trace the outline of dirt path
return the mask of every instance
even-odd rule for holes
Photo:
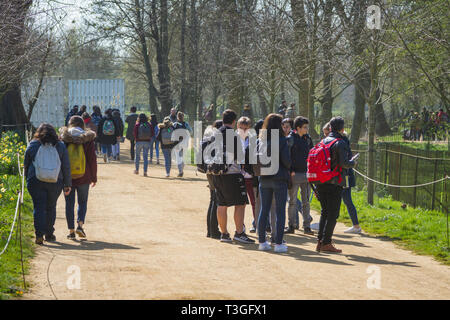
[[[64,198],[59,198],[56,231],[58,242],[38,248],[28,279],[32,282],[31,292],[24,298],[35,299],[97,299],[450,299],[450,270],[429,257],[415,255],[408,251],[397,248],[393,243],[367,236],[343,234],[344,225],[338,223],[334,240],[344,253],[340,255],[320,254],[315,251],[316,238],[299,233],[285,236],[289,247],[288,253],[283,255],[257,251],[257,245],[224,244],[206,237],[206,212],[209,196],[204,175],[195,176],[195,170],[187,168],[184,179],[164,178],[164,166],[151,165],[148,178],[132,174],[133,166],[123,145],[121,163],[99,164],[99,183],[90,193],[86,229],[89,241],[77,242],[66,240],[67,228],[64,213]],[[79,266],[81,289],[68,289],[67,280]],[[367,280],[377,272],[369,274],[368,270],[379,270],[381,289],[368,289]],[[246,225],[251,225],[251,207],[246,210]],[[232,214],[229,213],[229,231],[234,232]],[[314,222],[318,222],[318,216],[314,212]]]

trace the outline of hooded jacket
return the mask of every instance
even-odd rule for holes
[[[86,184],[95,183],[97,182],[97,159],[95,151],[95,145],[94,141],[96,137],[96,133],[91,130],[87,129],[85,131],[79,128],[72,128],[62,127],[59,131],[60,135],[60,139],[65,143],[66,147],[70,144],[82,144],[84,150],[86,161],[86,168],[84,176],[80,178],[76,179],[72,179],[72,184],[74,187]]]

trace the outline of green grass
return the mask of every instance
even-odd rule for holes
[[[374,206],[368,205],[366,201],[366,193],[363,191],[356,191],[352,190],[352,198],[357,209],[359,222],[362,229],[370,234],[388,237],[396,243],[421,255],[430,255],[446,265],[450,265],[450,249],[447,245],[446,215],[441,212],[409,207],[405,209],[401,208],[402,203],[398,201],[393,200],[389,197],[380,198],[376,197]],[[342,202],[339,221],[351,227],[352,224],[344,204]],[[312,207],[320,212],[320,203],[314,198],[312,203]]]
[[[6,251],[0,258],[0,300],[21,296],[23,288],[21,265],[20,242],[16,232],[18,228],[15,228],[9,245]],[[6,180],[3,175],[1,181],[7,190],[4,195],[1,205],[0,216],[0,251],[3,250],[9,235],[14,216],[17,197],[11,201],[10,189],[16,189],[20,184],[20,178],[17,176],[7,176]],[[28,274],[29,268],[29,261],[33,256],[33,238],[33,226],[32,205],[31,198],[26,191],[24,198],[24,204],[22,212],[22,240],[24,264],[25,273]]]

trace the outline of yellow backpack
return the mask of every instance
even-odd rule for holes
[[[86,159],[83,146],[82,144],[75,144],[71,143],[68,147],[68,151],[71,170],[72,179],[77,179],[83,177],[85,173],[86,167]]]

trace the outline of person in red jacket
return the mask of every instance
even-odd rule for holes
[[[72,179],[72,188],[70,193],[65,197],[66,205],[66,218],[69,230],[68,239],[76,239],[75,233],[80,237],[86,238],[86,234],[83,228],[86,216],[89,187],[94,187],[97,182],[97,159],[95,151],[95,143],[96,133],[86,127],[83,119],[79,116],[72,116],[69,121],[68,126],[60,128],[60,137],[67,147],[71,144],[82,144],[86,163],[84,176],[78,178]],[[77,221],[78,225],[75,232],[74,216],[75,198],[75,192],[77,195],[78,204]]]

